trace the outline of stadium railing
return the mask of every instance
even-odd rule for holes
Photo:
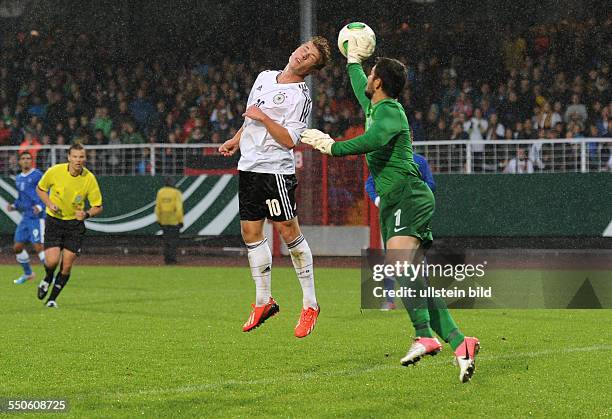
[[[612,138],[580,138],[581,139],[527,140],[440,141],[414,142],[414,150],[426,157],[434,173],[460,174],[597,172],[612,171]],[[364,190],[364,185],[368,172],[363,156],[350,156],[340,159],[334,159],[314,151],[310,148],[300,146],[295,149],[296,168],[300,185],[296,193],[301,223],[308,225],[366,226],[375,223],[375,213]],[[217,153],[218,144],[150,144],[126,145],[88,146],[88,167],[98,176],[178,176],[236,174],[238,155],[228,159]],[[31,151],[35,156],[37,167],[44,170],[53,164],[66,161],[67,146],[42,146]],[[9,176],[18,173],[17,155],[21,147],[0,147],[0,176]]]
[[[458,141],[432,141],[414,142],[413,149],[427,158],[433,173],[515,173],[538,172],[599,172],[612,170],[612,138],[578,138],[574,139],[554,139]],[[226,159],[217,153],[218,144],[122,144],[118,145],[87,145],[88,155],[88,167],[98,175],[194,175],[218,171],[227,173],[235,171],[237,158]],[[18,172],[17,156],[20,150],[29,149],[34,155],[37,166],[43,170],[54,164],[66,161],[66,145],[49,145],[33,147],[0,146],[0,175],[7,176]],[[298,169],[305,164],[304,153],[311,155],[310,150],[298,147],[296,157]],[[342,164],[340,160],[335,160],[332,166],[327,159],[326,167],[318,167],[324,173]],[[349,164],[354,165],[356,159],[349,159]],[[516,158],[520,160],[518,165],[512,162]],[[317,161],[316,155],[310,160]]]

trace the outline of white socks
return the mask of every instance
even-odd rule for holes
[[[19,263],[28,263],[30,262],[30,258],[28,252],[24,249],[23,251],[16,255],[16,258]],[[45,255],[44,251],[38,252],[38,256],[42,264],[44,265],[45,259]]]
[[[256,286],[256,305],[259,306],[267,304],[271,296],[271,277],[272,255],[266,239],[262,241],[253,243],[247,243],[248,258],[252,276]],[[313,259],[311,251],[303,235],[301,235],[290,243],[287,244],[295,270],[303,292],[303,306],[305,309],[309,307],[317,308],[318,306],[315,293],[314,280]]]
[[[248,254],[248,258],[252,276],[256,286],[256,305],[261,306],[267,304],[271,295],[271,275],[272,255],[266,239],[265,239],[260,242],[250,243],[246,243]]]
[[[318,307],[315,293],[314,280],[313,257],[310,249],[303,235],[301,235],[290,243],[287,243],[294,267],[302,288],[303,294],[303,308],[305,309],[309,307],[316,308]]]
[[[30,262],[30,260],[28,252],[25,250],[21,250],[23,251],[17,254],[16,255],[16,259],[18,263],[22,264],[26,264]]]

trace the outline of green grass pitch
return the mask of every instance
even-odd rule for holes
[[[316,271],[317,294],[323,310],[313,335],[299,341],[292,335],[301,305],[301,291],[292,268],[273,269],[273,294],[281,306],[280,314],[252,333],[243,333],[240,326],[247,319],[255,290],[247,268],[127,267],[76,266],[71,281],[58,301],[59,310],[46,309],[35,297],[35,283],[15,286],[11,280],[19,274],[18,266],[0,266],[0,398],[35,399],[66,398],[71,407],[67,417],[114,417],[234,417],[271,416],[294,417],[512,417],[587,417],[611,415],[612,337],[611,310],[464,310],[453,313],[465,333],[478,336],[483,344],[472,383],[460,384],[448,344],[438,356],[426,358],[417,367],[401,368],[399,360],[409,345],[412,331],[405,312],[359,311],[359,270],[321,268]]]

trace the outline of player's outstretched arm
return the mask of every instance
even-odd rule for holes
[[[350,140],[335,143],[331,149],[332,156],[340,156],[364,154],[374,151],[386,145],[401,129],[401,121],[394,107],[388,106],[381,104],[377,111],[377,115],[372,124],[365,133]]]
[[[381,108],[378,112],[377,118],[364,134],[347,141],[340,142],[336,142],[327,134],[315,129],[307,129],[301,135],[301,142],[310,145],[321,153],[333,156],[340,156],[365,154],[378,149],[387,144],[400,129],[399,123],[395,122],[399,119],[393,117],[394,113],[389,111],[387,116]]]

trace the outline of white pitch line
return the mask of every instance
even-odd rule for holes
[[[138,396],[190,393],[217,389],[232,386],[236,387],[245,386],[255,386],[278,383],[280,378],[276,377],[274,378],[266,378],[251,380],[230,380],[171,388],[161,389],[141,390],[134,392],[115,393],[111,396],[114,398],[126,398]],[[495,362],[501,360],[509,360],[523,358],[533,358],[559,354],[601,351],[612,351],[612,345],[596,345],[596,346],[555,349],[541,351],[517,353],[497,355],[480,355],[476,358],[479,363]],[[347,369],[338,371],[322,372],[309,372],[294,378],[298,380],[305,380],[318,377],[327,377],[354,376],[384,370],[407,368],[400,366],[399,362],[391,364],[382,364],[368,368],[358,369]],[[425,360],[426,365],[438,365],[448,363],[452,363],[452,357],[441,359],[438,355],[435,360]]]

